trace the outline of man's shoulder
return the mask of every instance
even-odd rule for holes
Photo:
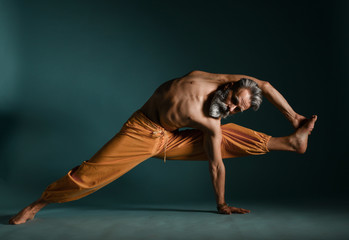
[[[221,74],[212,73],[200,70],[194,70],[192,71],[185,75],[185,76],[197,78],[197,77],[206,78],[216,78]]]

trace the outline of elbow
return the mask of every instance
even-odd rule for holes
[[[222,165],[214,162],[211,162],[209,166],[210,167],[210,171],[215,174],[219,172],[222,168]],[[223,166],[224,168],[224,165]]]
[[[263,83],[259,84],[259,88],[261,89],[263,93],[267,92],[272,86],[268,81],[263,81],[261,82]]]
[[[209,165],[210,170],[213,171],[217,171],[218,165],[216,163],[212,162],[210,162]]]
[[[270,87],[272,85],[267,81],[263,81],[260,87],[261,89],[265,89]]]

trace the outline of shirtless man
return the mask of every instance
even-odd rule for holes
[[[249,213],[249,210],[233,207],[226,204],[225,199],[225,168],[222,159],[231,157],[265,153],[272,150],[291,151],[305,153],[307,146],[308,136],[311,132],[317,119],[315,114],[309,120],[295,112],[280,93],[269,83],[249,76],[232,74],[216,74],[199,71],[194,71],[182,77],[166,82],[159,87],[141,109],[134,114],[123,127],[121,131],[112,139],[88,161],[70,171],[65,177],[50,185],[41,197],[10,219],[9,224],[20,224],[34,218],[35,214],[47,204],[55,202],[65,202],[75,200],[87,195],[106,185],[149,157],[158,157],[166,159],[166,150],[168,159],[207,160],[216,198],[218,213],[224,214],[239,213]],[[233,124],[221,125],[221,118],[230,115],[245,111],[250,108],[257,110],[261,102],[261,94],[277,107],[290,122],[296,130],[293,134],[283,137],[273,137],[244,128]],[[255,145],[259,144],[258,148],[250,145],[246,151],[243,141],[239,140],[239,148],[232,143],[231,136],[239,132],[243,132],[244,137],[257,138]],[[149,153],[144,150],[137,150],[144,145],[149,145]],[[194,130],[179,131],[177,130],[184,127],[190,127]],[[98,184],[94,175],[98,170]],[[101,175],[106,175],[105,179],[99,179]],[[131,156],[128,152],[138,152]],[[153,145],[158,147],[151,149]],[[119,159],[117,155],[122,155]]]

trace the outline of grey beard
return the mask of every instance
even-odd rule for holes
[[[212,101],[210,105],[209,112],[209,116],[214,117],[212,118],[217,118],[221,117],[226,118],[228,115],[229,117],[229,109],[225,102],[227,98],[228,94],[230,90],[228,89],[226,90],[217,90],[214,94]]]

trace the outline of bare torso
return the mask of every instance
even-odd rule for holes
[[[159,87],[141,109],[142,112],[151,120],[163,126],[166,130],[171,131],[184,127],[200,128],[200,124],[197,122],[208,121],[218,121],[217,119],[209,118],[206,113],[207,105],[211,93],[213,93],[225,80],[213,77],[204,73],[192,72],[180,78],[174,79],[164,83]]]

